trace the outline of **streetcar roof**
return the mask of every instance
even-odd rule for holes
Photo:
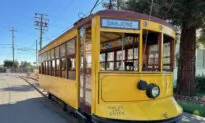
[[[101,10],[99,11],[94,14],[92,14],[84,18],[79,19],[79,20],[74,23],[72,28],[69,29],[59,36],[45,46],[40,50],[39,51],[43,50],[46,47],[51,44],[56,40],[60,38],[65,34],[74,29],[76,29],[82,27],[82,26],[87,24],[87,23],[91,22],[92,18],[98,15],[101,17],[118,18],[124,19],[123,18],[132,20],[133,19],[137,20],[135,19],[142,20],[147,20],[158,23],[162,24],[171,28],[174,30],[173,26],[169,23],[165,21],[162,19],[155,17],[140,13],[131,11],[127,11],[123,10],[124,11],[118,10]]]

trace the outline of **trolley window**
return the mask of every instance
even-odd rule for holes
[[[66,43],[67,55],[67,78],[72,80],[76,80],[76,38],[70,40]]]
[[[58,45],[55,49],[55,62],[56,60],[55,69],[55,76],[60,76],[60,63],[59,54],[60,50],[59,52],[59,47]]]
[[[166,35],[164,35],[163,50],[163,71],[168,71],[166,72],[173,71],[174,61],[174,39]]]
[[[162,34],[156,32],[148,31],[143,31],[143,52],[142,50],[143,54],[143,65],[142,70],[144,71],[148,71],[152,72],[156,71],[156,72],[160,71],[160,45],[161,39],[160,35]]]
[[[138,53],[139,39],[139,35],[135,34],[120,33],[106,32],[101,32],[101,40],[100,59],[100,70],[103,71],[138,71]]]

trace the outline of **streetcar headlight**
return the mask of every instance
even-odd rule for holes
[[[160,91],[159,92],[159,87],[156,86],[152,88],[152,93],[153,97],[157,97],[158,96]]]
[[[148,97],[153,98],[155,98],[159,96],[160,94],[160,89],[157,85],[153,84],[149,84],[146,91]]]

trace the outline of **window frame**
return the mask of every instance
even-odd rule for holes
[[[66,55],[65,55],[67,67],[66,71],[67,75],[66,74],[67,78],[67,79],[74,80],[76,80],[76,74],[77,76],[76,71],[77,66],[76,62],[77,50],[76,52],[77,48],[77,42],[76,44],[77,40],[77,37],[74,37],[70,39],[65,42],[66,43]],[[74,52],[75,50],[74,54],[68,54],[68,47],[67,46],[68,44],[67,43],[70,41],[74,41]],[[74,59],[74,69],[70,70],[72,69],[69,70],[68,59]],[[73,72],[74,73],[74,77],[72,79],[69,75],[69,71]]]

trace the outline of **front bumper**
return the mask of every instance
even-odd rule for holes
[[[92,119],[93,123],[182,123],[182,115],[180,115],[176,117],[164,120],[152,121],[135,121],[123,120],[109,119],[103,118],[93,115],[92,114]]]

